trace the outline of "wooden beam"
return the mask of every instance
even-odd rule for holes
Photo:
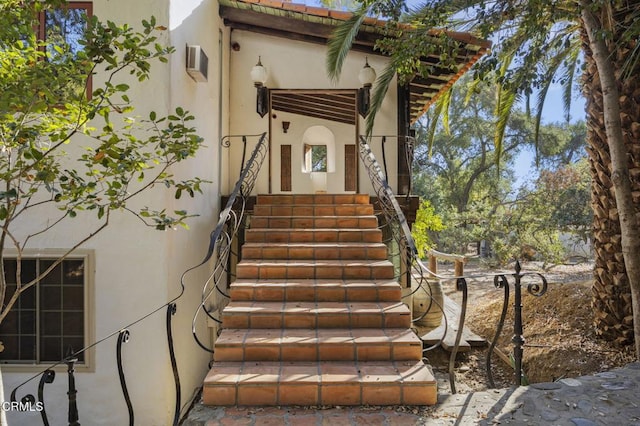
[[[357,120],[357,111],[356,94],[355,90],[306,90],[284,89],[275,89],[271,91],[271,108],[275,110],[301,115],[349,124],[355,124]]]
[[[280,37],[322,44],[326,44],[336,26],[315,22],[306,21],[299,19],[294,19],[284,16],[278,16],[246,9],[239,9],[231,7],[220,6],[220,14],[226,25],[232,28],[239,29]],[[373,50],[378,35],[361,31],[357,35],[353,46],[353,50],[359,50],[374,54],[381,55],[379,51]]]

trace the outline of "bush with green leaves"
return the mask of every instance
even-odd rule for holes
[[[416,215],[416,220],[412,228],[412,236],[416,245],[417,251],[420,257],[424,256],[427,250],[431,249],[434,245],[432,236],[430,235],[434,232],[442,231],[445,227],[442,222],[441,217],[436,214],[434,208],[428,200],[423,200],[421,203]]]
[[[157,24],[154,18],[143,21],[141,29],[71,14],[74,10],[59,0],[26,1],[22,0],[4,0],[0,5],[0,219],[0,322],[5,317],[20,295],[53,269],[68,255],[107,227],[113,212],[131,212],[147,225],[160,230],[187,224],[183,221],[191,215],[185,210],[168,211],[161,206],[134,207],[133,200],[155,188],[166,187],[178,198],[200,192],[203,181],[197,177],[178,179],[170,173],[173,166],[194,156],[203,143],[192,124],[194,116],[180,107],[166,117],[152,111],[143,118],[134,116],[133,100],[129,98],[131,80],[141,84],[149,79],[152,61],[166,62],[173,49],[158,42],[159,34],[167,29]],[[52,234],[58,225],[81,214],[94,217],[82,223],[93,223],[92,228],[79,233],[68,252],[35,279],[23,283],[20,274],[8,278],[18,286],[15,292],[7,294],[4,261],[8,247],[17,253],[18,263],[37,238]],[[65,38],[50,32],[44,40],[36,34],[42,14],[52,17],[52,22],[72,22],[82,30]]]

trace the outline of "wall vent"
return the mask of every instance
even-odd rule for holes
[[[186,72],[197,82],[206,82],[208,79],[208,57],[199,45],[187,45],[186,54]]]

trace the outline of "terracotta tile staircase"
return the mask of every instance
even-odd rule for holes
[[[250,227],[246,232],[241,261],[237,266],[237,279],[230,287],[231,302],[223,311],[223,329],[215,344],[214,363],[204,382],[203,400],[206,405],[430,405],[437,401],[436,382],[428,368],[421,360],[422,343],[410,328],[410,311],[401,301],[401,287],[393,278],[393,266],[387,259],[387,252],[368,195],[351,194],[333,195],[259,195]]]

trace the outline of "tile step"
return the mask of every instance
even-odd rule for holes
[[[247,243],[242,246],[242,259],[262,259],[266,260],[283,259],[289,259],[344,260],[383,260],[387,259],[387,247],[382,243],[360,243],[355,242],[351,243],[275,243],[271,244],[265,243]]]
[[[380,301],[397,302],[401,301],[401,286],[394,280],[311,280],[238,280],[230,285],[230,296],[233,301],[276,301],[341,302],[345,301],[352,302],[376,302]]]
[[[253,302],[231,301],[224,309],[222,313],[222,320],[223,328],[254,328],[258,329],[305,328],[409,328],[411,324],[411,316],[408,307],[400,302],[382,302],[376,303],[362,302]]]
[[[240,405],[299,405],[303,406],[320,405],[434,405],[437,400],[436,381],[428,367],[421,361],[400,361],[396,362],[323,362],[300,363],[278,362],[214,362],[204,382],[203,393],[203,401],[205,405],[223,406]]]
[[[236,329],[223,329],[215,344],[214,361],[360,361],[401,361],[410,360],[417,361],[422,358],[422,342],[412,330],[404,329],[310,329],[276,330]]]
[[[387,260],[310,260],[306,261],[272,260],[268,261],[245,259],[236,265],[236,279],[356,279],[369,280],[394,278],[394,268],[392,263]]]
[[[370,204],[370,196],[367,194],[259,194],[256,198],[256,204],[293,204],[297,205],[316,204]]]
[[[360,216],[263,216],[258,216],[254,215],[251,220],[251,228],[289,228],[298,229],[319,228],[346,229],[350,228],[365,229],[374,229],[378,227],[378,222],[376,217],[372,215]]]
[[[251,228],[246,230],[245,235],[245,242],[250,243],[326,243],[355,242],[382,243],[382,232],[378,229],[344,229],[322,228],[299,229],[287,228],[276,229],[262,228]]]
[[[374,215],[374,207],[370,204],[345,204],[337,205],[331,204],[295,205],[279,205],[255,204],[253,212],[255,216],[353,216]]]

